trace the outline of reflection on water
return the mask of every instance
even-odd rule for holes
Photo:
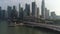
[[[55,32],[53,32],[48,30],[48,31],[41,29],[38,30],[38,29],[27,27],[23,26],[25,27],[21,26],[12,27],[8,27],[7,24],[9,22],[4,21],[0,21],[0,34],[59,34]]]

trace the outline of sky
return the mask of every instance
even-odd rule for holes
[[[3,9],[7,9],[7,6],[13,6],[13,5],[18,6],[15,8],[19,9],[18,8],[20,2],[22,8],[23,7],[25,6],[25,3],[31,4],[31,2],[36,1],[37,6],[40,8],[40,12],[41,10],[41,1],[43,0],[0,0],[0,5],[2,8]],[[60,0],[45,0],[45,7],[49,10],[51,11],[49,12],[56,11],[54,12],[58,15],[60,15]]]

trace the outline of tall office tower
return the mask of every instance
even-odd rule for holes
[[[2,10],[0,6],[0,17],[1,19],[1,14]]]
[[[1,16],[3,20],[5,17],[5,12],[7,11],[3,10],[2,10],[1,14],[3,14]]]
[[[55,12],[51,12],[51,16],[53,20],[54,18],[55,20],[56,16]]]
[[[45,18],[45,4],[44,0],[42,0],[41,11],[42,18],[46,19]]]
[[[32,16],[35,16],[36,7],[36,3],[34,2],[32,2]]]
[[[25,13],[24,11],[25,15],[26,16],[30,16],[30,6],[31,5],[27,4],[25,6]]]
[[[21,6],[19,3],[19,18],[20,18]]]
[[[24,16],[23,8],[21,8],[20,15],[19,15],[22,20]]]
[[[39,15],[39,6],[37,9],[37,18],[41,17]]]
[[[47,10],[47,19],[49,19],[50,18],[49,14],[49,10]]]
[[[37,17],[37,4],[35,7],[35,17]]]
[[[15,6],[13,6],[12,15],[11,13],[12,18],[17,18],[17,16],[18,14]]]
[[[46,7],[45,10],[45,19],[49,19],[49,11]]]
[[[7,9],[8,14],[8,18],[11,18],[12,8],[13,7],[8,6]]]

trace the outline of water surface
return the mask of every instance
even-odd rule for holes
[[[41,28],[37,29],[39,28],[34,28],[30,27],[20,26],[12,27],[8,27],[8,24],[7,23],[9,22],[5,21],[0,21],[0,34],[60,34],[57,32],[52,31],[48,30],[45,30]]]

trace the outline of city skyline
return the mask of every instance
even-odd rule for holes
[[[2,6],[2,9],[6,9],[6,8],[8,5],[11,6],[15,5],[18,6],[20,2],[21,4],[22,2],[22,6],[24,6],[25,3],[30,3],[31,5],[31,2],[35,1],[33,0],[25,0],[27,1],[23,0],[24,1],[20,0],[0,0],[0,6]],[[60,13],[59,10],[60,12],[59,8],[60,4],[59,6],[60,1],[59,3],[60,0],[46,0],[48,1],[45,0],[45,6],[51,11],[49,12],[54,11],[55,11],[57,15],[60,15]],[[40,9],[40,13],[41,11],[41,1],[43,0],[36,0],[37,5]],[[24,3],[23,4],[23,2],[24,2]],[[53,3],[52,4],[52,2],[53,2]],[[19,7],[17,7],[17,8],[18,8]]]
[[[35,17],[39,16],[39,9],[36,9],[40,7],[37,7],[37,5],[35,4],[35,2],[32,2],[32,7],[30,7],[30,4],[25,4],[25,9],[23,10],[23,7],[20,6],[21,4],[20,3],[18,7],[19,7],[19,10],[17,11],[17,8],[16,7],[14,4],[13,6],[7,6],[7,10],[3,10],[2,7],[0,7],[0,14],[2,15],[0,16],[2,18],[4,14],[4,16],[7,18],[8,17],[8,18],[19,18],[19,17],[23,17],[23,16],[31,16],[31,15]],[[31,13],[30,8],[33,8],[31,10],[34,10]],[[35,10],[37,10],[35,11]],[[18,12],[19,12],[19,13]],[[31,14],[32,13],[32,14]],[[5,16],[6,15],[6,16]]]

